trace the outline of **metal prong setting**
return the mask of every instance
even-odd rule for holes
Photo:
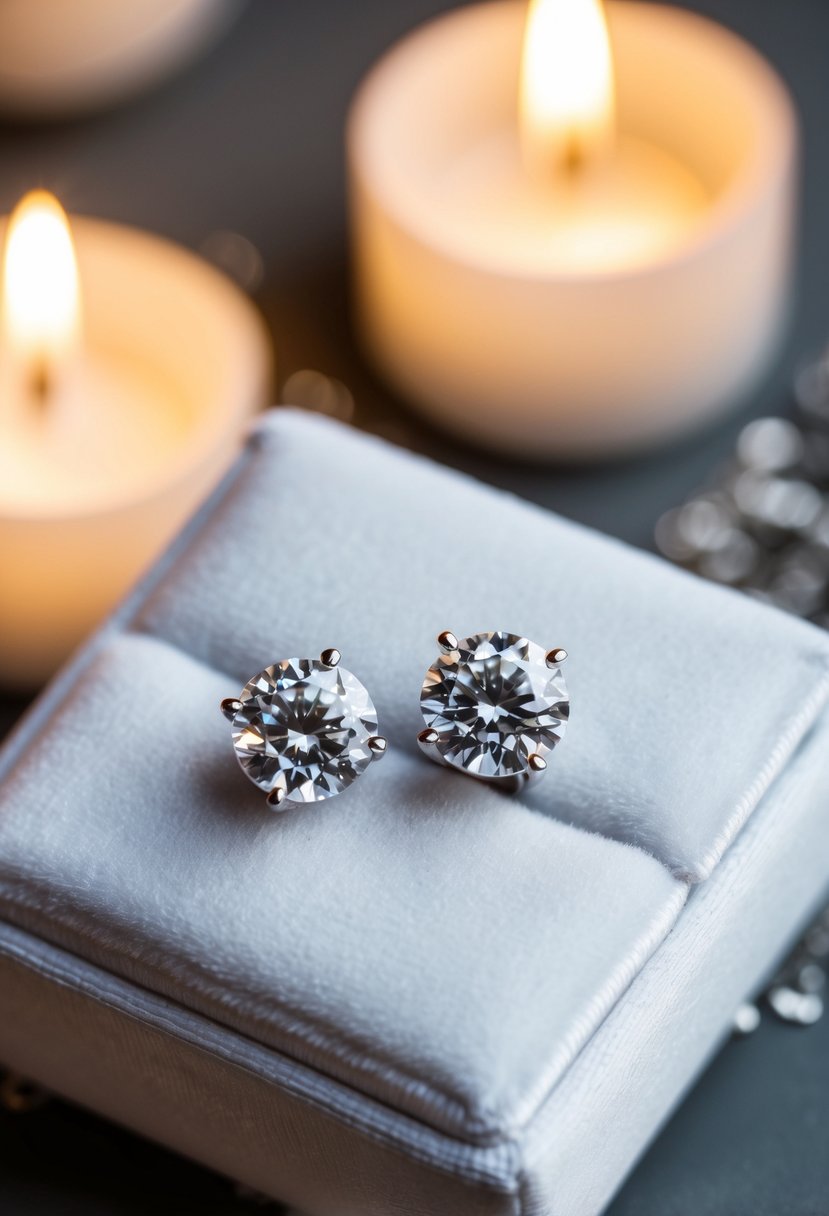
[[[439,739],[439,735],[437,731],[432,728],[427,728],[419,732],[417,739],[420,746],[425,750],[433,748]]]
[[[562,648],[553,648],[545,655],[547,667],[552,667],[561,663],[568,657],[568,652]]]
[[[231,722],[241,708],[241,700],[234,698],[226,698],[222,700],[220,708],[225,717]]]
[[[458,639],[451,631],[445,630],[438,634],[437,639],[438,645],[444,653],[450,653],[458,649]]]
[[[534,753],[529,756],[529,768],[533,774],[538,774],[543,773],[547,767],[547,762],[539,753]]]
[[[286,798],[285,790],[281,787],[274,787],[269,793],[266,800],[269,806],[274,809],[282,808]]]
[[[383,737],[378,735],[370,737],[367,742],[368,747],[372,753],[373,759],[379,759],[384,755],[387,749],[387,740]]]
[[[327,667],[332,668],[336,667],[339,663],[341,659],[341,653],[335,648],[329,648],[322,651],[320,658],[321,663]]]

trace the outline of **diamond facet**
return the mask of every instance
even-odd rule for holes
[[[421,694],[421,709],[426,726],[437,734],[434,745],[444,762],[479,777],[492,780],[527,775],[532,771],[531,756],[545,757],[561,739],[569,716],[569,699],[560,666],[550,662],[545,648],[518,635],[499,631],[475,634],[458,642],[456,650],[439,655],[426,675]]]
[[[375,758],[369,740],[377,736],[377,713],[365,687],[352,673],[341,667],[310,659],[289,659],[264,669],[250,680],[240,695],[240,706],[232,721],[232,739],[238,761],[248,778],[268,793],[281,789],[284,793],[283,807],[289,802],[315,802],[343,792]]]

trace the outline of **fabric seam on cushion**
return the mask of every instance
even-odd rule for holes
[[[823,670],[812,691],[777,742],[759,772],[738,801],[732,813],[706,853],[699,867],[692,873],[675,870],[675,876],[697,884],[709,877],[771,786],[785,770],[798,747],[809,735],[829,703],[829,659],[816,651],[814,660]]]
[[[500,1130],[510,1138],[517,1138],[523,1133],[546,1102],[573,1062],[583,1051],[612,1011],[623,998],[625,993],[654,956],[670,933],[684,909],[690,889],[685,885],[678,887],[673,900],[668,901],[654,934],[641,934],[631,951],[638,956],[631,965],[626,961],[611,972],[602,988],[595,995],[590,1005],[602,1005],[603,994],[606,1005],[603,1012],[598,1013],[593,1028],[584,1040],[571,1046],[566,1036],[560,1048],[550,1060],[541,1078],[525,1095],[522,1101],[517,1104],[509,1123],[502,1122]],[[614,998],[610,993],[618,983],[619,989]],[[648,949],[647,937],[653,940]]]
[[[329,1028],[316,1026],[305,1011],[292,1010],[278,1003],[272,1003],[260,1015],[280,1042],[274,1045],[246,1033],[221,1017],[223,1011],[220,1005],[212,1012],[194,1008],[192,1013],[239,1037],[321,1076],[329,1076],[355,1093],[362,1093],[368,1101],[379,1101],[366,1088],[366,1081],[379,1077],[410,1102],[420,1100],[421,1113],[408,1116],[444,1134],[466,1133],[470,1144],[486,1145],[501,1140],[501,1130],[480,1122],[464,1103],[430,1085],[426,1086],[416,1078],[375,1055],[371,1060],[374,1070],[355,1067],[351,1061],[357,1053],[355,1045],[332,1037]],[[157,983],[156,966],[144,960],[144,969],[150,973],[142,978],[120,971],[111,970],[105,958],[87,958],[76,951],[70,937],[73,926],[64,926],[61,934],[49,935],[49,917],[42,912],[43,902],[34,891],[20,895],[7,880],[0,883],[0,897],[5,905],[6,925],[28,934],[52,948],[63,951],[141,991],[154,994],[160,1001],[176,1003]],[[179,980],[188,996],[193,996],[193,986],[189,974]],[[347,1075],[336,1077],[325,1070],[336,1066]],[[303,1048],[315,1061],[303,1062],[299,1050]]]
[[[561,1099],[553,1092],[549,1103],[542,1106],[522,1142],[526,1153],[522,1166],[522,1189],[530,1185],[533,1173],[536,1169],[538,1160],[550,1142],[550,1116],[557,1117],[556,1104],[561,1107]],[[749,856],[754,848],[757,835],[768,830],[769,816],[785,814],[786,805],[766,804],[760,808],[757,818],[753,819],[747,832],[741,836],[736,849],[749,849]],[[704,902],[719,898],[717,888],[728,889],[728,875],[723,879],[727,867],[718,867],[710,884],[699,884],[691,888],[687,908],[695,907],[698,900]],[[659,951],[656,951],[650,960],[644,965],[634,981],[632,987],[648,986],[651,970],[660,966]],[[775,958],[768,958],[763,972],[756,975],[754,983],[735,1000],[747,999],[762,980],[762,974],[768,974],[775,964]],[[798,782],[808,781],[814,784],[816,779],[813,769],[805,773],[798,770],[793,779]],[[720,1044],[727,1039],[730,1022],[724,1021],[718,1036]],[[746,859],[741,855],[736,862],[733,853],[728,861],[732,869],[735,864],[743,865]],[[616,1018],[626,1017],[622,1001],[612,1015]],[[522,1216],[540,1216],[534,1205],[533,1208],[522,1209]],[[825,897],[813,896],[814,912],[818,910]],[[641,1144],[640,1153],[646,1149],[650,1139],[657,1134],[658,1128],[654,1128],[647,1143]],[[712,1043],[706,1058],[710,1059],[719,1048]],[[802,742],[801,747],[813,746],[813,741],[808,737]],[[805,914],[799,923],[803,926],[808,925],[809,917]],[[671,1109],[682,1099],[682,1094],[676,1094]],[[702,1060],[697,1067],[695,1075],[702,1070],[703,1064]],[[788,932],[793,935],[797,926],[793,924]],[[663,1115],[660,1123],[670,1116],[667,1110]],[[829,717],[827,717],[825,729],[829,729]],[[798,791],[801,796],[803,792],[798,785]],[[601,1033],[607,1033],[604,1025]],[[620,1178],[618,1185],[625,1179]],[[561,1216],[560,1212],[553,1216]],[[610,1013],[606,1022],[610,1020]],[[629,1168],[633,1168],[632,1161]]]
[[[52,946],[24,930],[6,923],[6,928],[23,942],[0,940],[0,955],[42,977],[165,1035],[181,1039],[194,1048],[234,1066],[370,1136],[376,1142],[441,1171],[469,1181],[482,1183],[504,1195],[514,1195],[520,1157],[519,1145],[509,1138],[488,1146],[471,1145],[450,1136],[343,1083],[218,1023],[130,980],[119,978],[59,947]],[[82,980],[67,967],[60,967],[61,956],[71,959],[87,973]],[[94,982],[102,974],[118,991],[108,992]],[[26,942],[34,942],[47,952],[46,958],[26,949]],[[402,1125],[392,1131],[391,1124]],[[383,1127],[383,1115],[389,1123]],[[192,1032],[195,1025],[201,1033]]]
[[[454,1095],[423,1082],[391,1061],[371,1058],[372,1070],[354,1066],[355,1046],[337,1036],[332,1038],[330,1027],[314,1024],[305,1011],[291,1011],[277,1002],[268,1005],[260,1015],[283,1040],[277,1047],[258,1040],[263,1050],[274,1051],[304,1067],[295,1050],[301,1046],[320,1058],[319,1075],[325,1075],[326,1058],[352,1074],[338,1081],[371,1101],[373,1096],[362,1087],[372,1078],[381,1077],[410,1102],[417,1101],[421,1108],[421,1120],[431,1112],[434,1116],[425,1126],[448,1128],[442,1134],[464,1135],[471,1146],[497,1145],[518,1134],[622,995],[640,969],[662,941],[682,909],[688,890],[682,887],[668,903],[656,935],[645,931],[634,944],[635,963],[631,966],[627,961],[613,972],[579,1016],[578,1024],[550,1059],[541,1078],[515,1105],[508,1120],[496,1120],[496,1113],[483,1108],[475,1110]],[[167,650],[208,671],[227,675],[210,663],[157,634],[131,628],[129,624],[102,636],[102,643],[110,638],[134,636]],[[13,881],[0,879],[0,896],[5,900],[9,914],[15,907],[25,914],[43,917],[43,898],[32,899],[14,888]],[[79,957],[71,943],[53,936],[41,924],[27,925],[10,919],[9,923],[36,936],[42,941]],[[635,846],[616,841],[614,847],[639,851],[668,875],[663,862]],[[594,1024],[579,1043],[579,1027],[598,1005]],[[245,1037],[243,1032],[216,1018],[219,1011],[198,1014],[228,1028],[229,1032]],[[652,944],[643,957],[639,957],[643,937]],[[121,981],[141,986],[132,976],[118,975]],[[144,990],[155,992],[161,1000],[170,1000],[155,986]],[[89,963],[108,970],[105,960]],[[584,833],[584,829],[571,825],[572,830]],[[98,650],[88,656],[93,662]]]
[[[633,962],[627,960],[614,969],[579,1017],[577,1023],[548,1061],[539,1080],[516,1102],[508,1119],[495,1120],[495,1113],[484,1108],[474,1111],[455,1096],[429,1085],[393,1063],[373,1057],[374,1071],[355,1067],[352,1061],[361,1047],[331,1036],[330,1027],[314,1025],[306,1014],[271,1003],[260,1015],[281,1038],[279,1045],[267,1043],[222,1020],[219,1008],[212,1012],[197,1009],[193,1012],[226,1030],[313,1071],[325,1076],[326,1061],[346,1068],[346,1075],[338,1078],[336,1082],[364,1095],[368,1101],[377,1100],[365,1088],[365,1081],[380,1076],[410,1102],[419,1100],[422,1114],[409,1116],[444,1134],[464,1135],[467,1143],[482,1146],[496,1144],[519,1135],[653,954],[657,951],[681,913],[687,897],[688,887],[677,887],[654,928],[641,934],[632,947]],[[64,939],[51,936],[38,921],[43,919],[42,900],[30,890],[20,893],[9,880],[0,882],[0,892],[7,907],[7,924],[54,949],[61,950],[114,977],[118,981],[152,993],[161,1001],[174,1001],[156,985],[110,969],[104,958],[90,960],[78,954],[67,937],[73,929],[67,925]],[[298,1046],[320,1059],[319,1064],[303,1062],[297,1053]],[[590,1028],[581,1039],[579,1025],[586,1020]],[[8,920],[15,908],[21,916]],[[145,961],[144,966],[153,969],[153,963]]]
[[[287,1009],[277,1001],[259,1008],[259,1016],[282,1041],[276,1046],[253,1038],[221,1019],[220,1010],[198,1011],[198,1015],[296,1063],[298,1067],[310,1067],[321,1075],[334,1063],[347,1072],[338,1082],[374,1101],[364,1084],[379,1076],[409,1102],[417,1101],[422,1113],[409,1116],[446,1134],[463,1135],[468,1143],[484,1147],[507,1140],[520,1131],[559,1080],[676,922],[687,896],[687,886],[677,887],[654,928],[639,935],[633,946],[634,963],[626,961],[614,970],[580,1015],[578,1023],[548,1062],[540,1079],[515,1105],[508,1120],[496,1120],[496,1112],[471,1108],[456,1096],[427,1084],[392,1061],[371,1057],[372,1069],[356,1067],[353,1062],[364,1047],[331,1035],[331,1027],[314,1023],[305,1011]],[[0,897],[6,906],[8,924],[55,949],[62,950],[121,981],[156,995],[160,1000],[172,1001],[157,985],[111,969],[105,958],[90,959],[78,954],[70,939],[73,925],[58,926],[64,937],[49,933],[51,921],[44,909],[44,900],[32,887],[16,890],[13,876],[0,877]],[[301,1048],[319,1058],[319,1064],[304,1064],[296,1049]],[[580,1042],[579,1027],[586,1020],[592,1026]],[[183,981],[191,992],[189,972],[185,971]],[[153,962],[145,958],[143,966],[155,971]],[[153,644],[170,645],[152,635]],[[635,848],[616,842],[617,848]]]

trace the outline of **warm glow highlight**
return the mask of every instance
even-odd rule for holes
[[[33,375],[49,374],[54,363],[60,361],[77,343],[80,325],[80,295],[76,258],[66,214],[54,196],[45,191],[33,191],[20,202],[10,218],[6,235],[3,265],[3,337],[7,350],[30,365]]]
[[[530,0],[524,44],[520,91],[521,140],[527,167],[533,174],[547,175],[577,169],[607,142],[612,133],[614,113],[613,65],[605,16],[601,0]]]

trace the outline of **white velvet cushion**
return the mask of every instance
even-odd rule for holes
[[[736,1004],[752,993],[826,888],[829,851],[829,721],[825,717],[766,796],[710,879],[694,888],[676,924],[521,1133],[475,1145],[433,1127],[165,997],[0,920],[0,1059],[57,1091],[314,1216],[545,1216],[596,1216],[720,1039],[729,1032]]]
[[[358,1094],[465,1144],[509,1149],[553,1099],[559,1082],[679,918],[690,879],[705,878],[820,713],[829,689],[827,640],[816,630],[334,424],[282,410],[270,416],[234,475],[133,599],[50,691],[0,761],[0,916],[16,925],[169,1000],[299,1064],[325,1088]],[[510,800],[477,783],[427,764],[414,749],[420,680],[441,629],[508,628],[567,649],[573,712],[569,733],[533,798]],[[391,752],[346,794],[330,803],[274,817],[238,770],[217,701],[274,658],[314,654],[333,644],[372,691]]]
[[[0,830],[0,902],[8,919],[140,983],[432,1123],[474,1140],[504,1134],[528,1118],[674,922],[687,890],[644,852],[573,829],[393,748],[346,795],[276,817],[239,771],[218,705],[228,678],[156,639],[128,634],[105,645],[5,787]]]
[[[570,652],[566,670],[572,696],[570,731],[530,803],[544,813],[648,850],[681,876],[696,882],[708,875],[829,697],[829,642],[818,630],[737,594],[713,587],[665,563],[313,414],[276,411],[265,425],[246,470],[204,529],[173,567],[141,615],[140,625],[242,682],[274,658],[315,653],[333,644],[374,694],[383,729],[397,746],[414,753],[414,735],[423,725],[417,700],[423,676],[436,651],[434,635],[445,627],[460,636],[483,629],[508,629]]]

